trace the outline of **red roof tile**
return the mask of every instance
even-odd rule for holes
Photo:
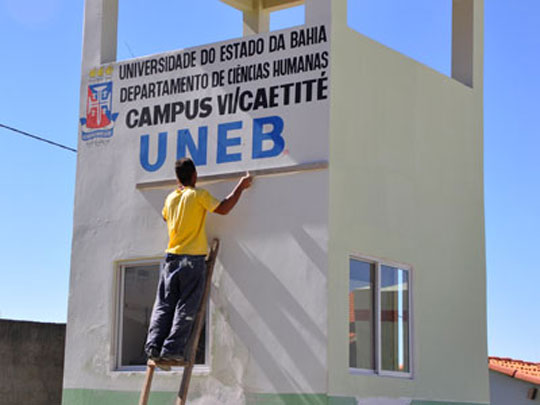
[[[489,369],[495,371],[499,372],[524,381],[535,384],[540,385],[540,363],[526,362],[509,358],[489,357]]]

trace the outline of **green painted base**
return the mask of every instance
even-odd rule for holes
[[[353,397],[348,397],[328,396],[325,394],[258,394],[248,393],[246,396],[246,405],[357,405],[357,400]],[[138,403],[140,392],[128,392],[97,390],[75,389],[65,389],[63,392],[62,405],[133,405]],[[171,405],[175,403],[176,393],[172,392],[166,392],[152,391],[147,405]],[[410,405],[481,405],[477,403],[448,402],[417,400],[413,400]]]
[[[139,392],[126,392],[102,390],[72,389],[63,389],[62,405],[94,405],[98,404],[103,405],[133,405],[138,403],[140,394]],[[171,392],[157,392],[155,391],[151,393],[148,405],[154,405],[173,404],[177,393]]]
[[[415,400],[414,400],[411,403],[411,405],[489,405],[488,403],[484,404],[478,403],[472,403],[458,402],[438,401]]]

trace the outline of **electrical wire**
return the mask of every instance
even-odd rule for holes
[[[50,144],[54,146],[68,150],[77,153],[77,150],[65,145],[46,139],[30,133],[5,125],[0,123],[0,127],[17,133],[34,139],[43,142]]]

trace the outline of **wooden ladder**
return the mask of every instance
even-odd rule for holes
[[[214,267],[219,247],[219,239],[214,239],[206,260],[207,274],[201,304],[197,312],[193,329],[189,339],[187,349],[188,355],[185,362],[156,362],[152,360],[148,360],[145,380],[138,405],[147,405],[149,397],[154,372],[156,367],[162,366],[183,366],[184,368],[182,379],[177,398],[176,405],[186,405],[188,390],[195,361],[198,344],[200,336],[205,320],[206,310],[210,295],[211,281]]]

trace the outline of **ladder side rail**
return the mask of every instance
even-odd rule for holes
[[[192,374],[193,369],[195,362],[199,339],[206,316],[206,310],[210,295],[211,284],[214,266],[215,264],[219,247],[219,240],[214,238],[211,248],[206,267],[207,271],[204,290],[199,309],[197,313],[193,330],[188,343],[188,358],[186,359],[188,363],[184,368],[183,376],[178,395],[176,405],[185,405],[187,400],[187,395]]]
[[[142,392],[141,393],[139,401],[139,405],[147,405],[148,400],[149,398],[150,392],[153,376],[155,370],[155,366],[153,365],[147,365],[147,367],[145,379]]]

